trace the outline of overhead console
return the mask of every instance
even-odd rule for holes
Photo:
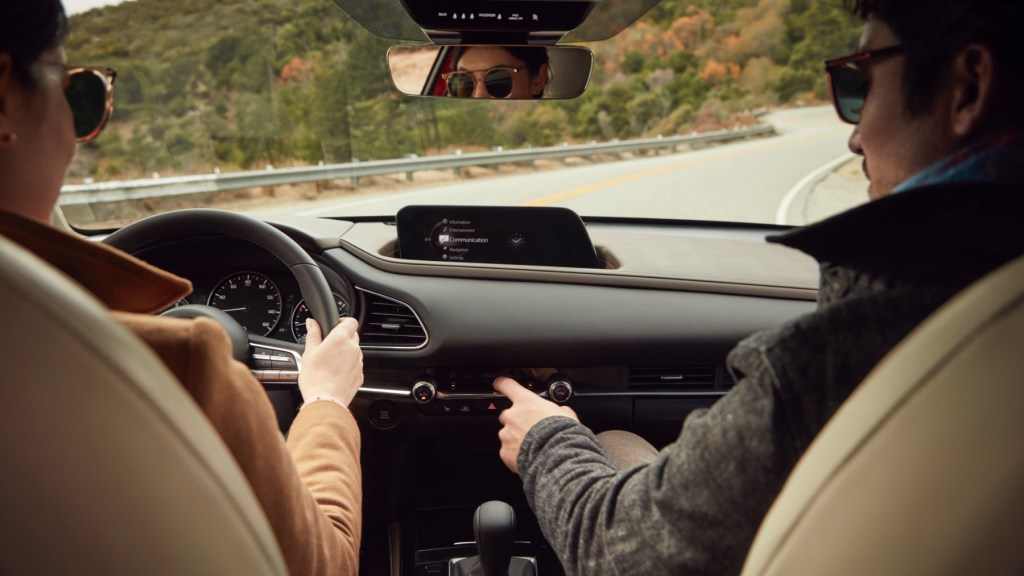
[[[582,220],[572,210],[555,207],[418,206],[406,206],[397,213],[399,253],[401,259],[451,262],[553,266],[579,268],[600,268],[601,264]]]
[[[490,42],[496,42],[495,34],[505,33],[515,35],[532,33],[534,41],[543,42],[544,38],[536,34],[542,32],[553,42],[569,31],[574,30],[584,21],[596,2],[591,0],[402,0],[403,5],[412,19],[435,39],[445,33],[461,38],[463,42],[477,33],[485,32]]]
[[[370,3],[363,0],[332,0],[349,16],[375,35],[390,39],[439,44],[548,44],[603,40],[618,34],[660,1],[658,0],[635,0],[628,3],[594,0],[376,0]]]

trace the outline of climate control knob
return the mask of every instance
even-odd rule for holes
[[[560,377],[556,377],[551,380],[548,387],[548,398],[554,402],[561,404],[565,403],[570,400],[573,394],[573,389],[571,383],[566,379]]]
[[[411,394],[414,400],[422,404],[426,404],[434,399],[436,395],[436,388],[432,381],[421,379],[414,383],[411,390]]]

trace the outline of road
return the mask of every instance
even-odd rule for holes
[[[839,122],[830,106],[776,111],[766,119],[777,128],[779,136],[684,152],[493,177],[467,179],[398,192],[306,203],[292,212],[308,216],[343,216],[388,215],[409,204],[445,204],[565,206],[585,216],[620,216],[798,224],[803,222],[789,221],[785,212],[799,213],[800,203],[806,203],[817,181],[828,174],[826,166],[850,155],[846,144],[851,128]]]

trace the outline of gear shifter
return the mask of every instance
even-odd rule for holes
[[[515,517],[512,507],[501,501],[489,501],[479,506],[474,514],[473,527],[477,546],[478,556],[453,561],[450,573],[455,576],[535,576],[537,572],[533,558],[512,557],[515,532]]]
[[[480,564],[483,569],[483,576],[508,576],[514,540],[515,526],[515,517],[513,509],[507,503],[500,501],[489,501],[479,506],[474,515],[474,533],[476,540]]]

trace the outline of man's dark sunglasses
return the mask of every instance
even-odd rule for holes
[[[840,118],[844,121],[851,124],[858,124],[860,120],[860,115],[868,93],[868,83],[862,65],[871,60],[903,53],[906,49],[901,44],[876,50],[868,50],[826,61],[825,66],[828,77],[833,103]]]
[[[467,98],[472,97],[478,80],[476,75],[483,71],[483,82],[487,93],[494,98],[505,98],[509,97],[513,89],[514,78],[519,69],[513,67],[501,66],[478,72],[462,71],[450,72],[442,75],[447,87],[448,96]]]

